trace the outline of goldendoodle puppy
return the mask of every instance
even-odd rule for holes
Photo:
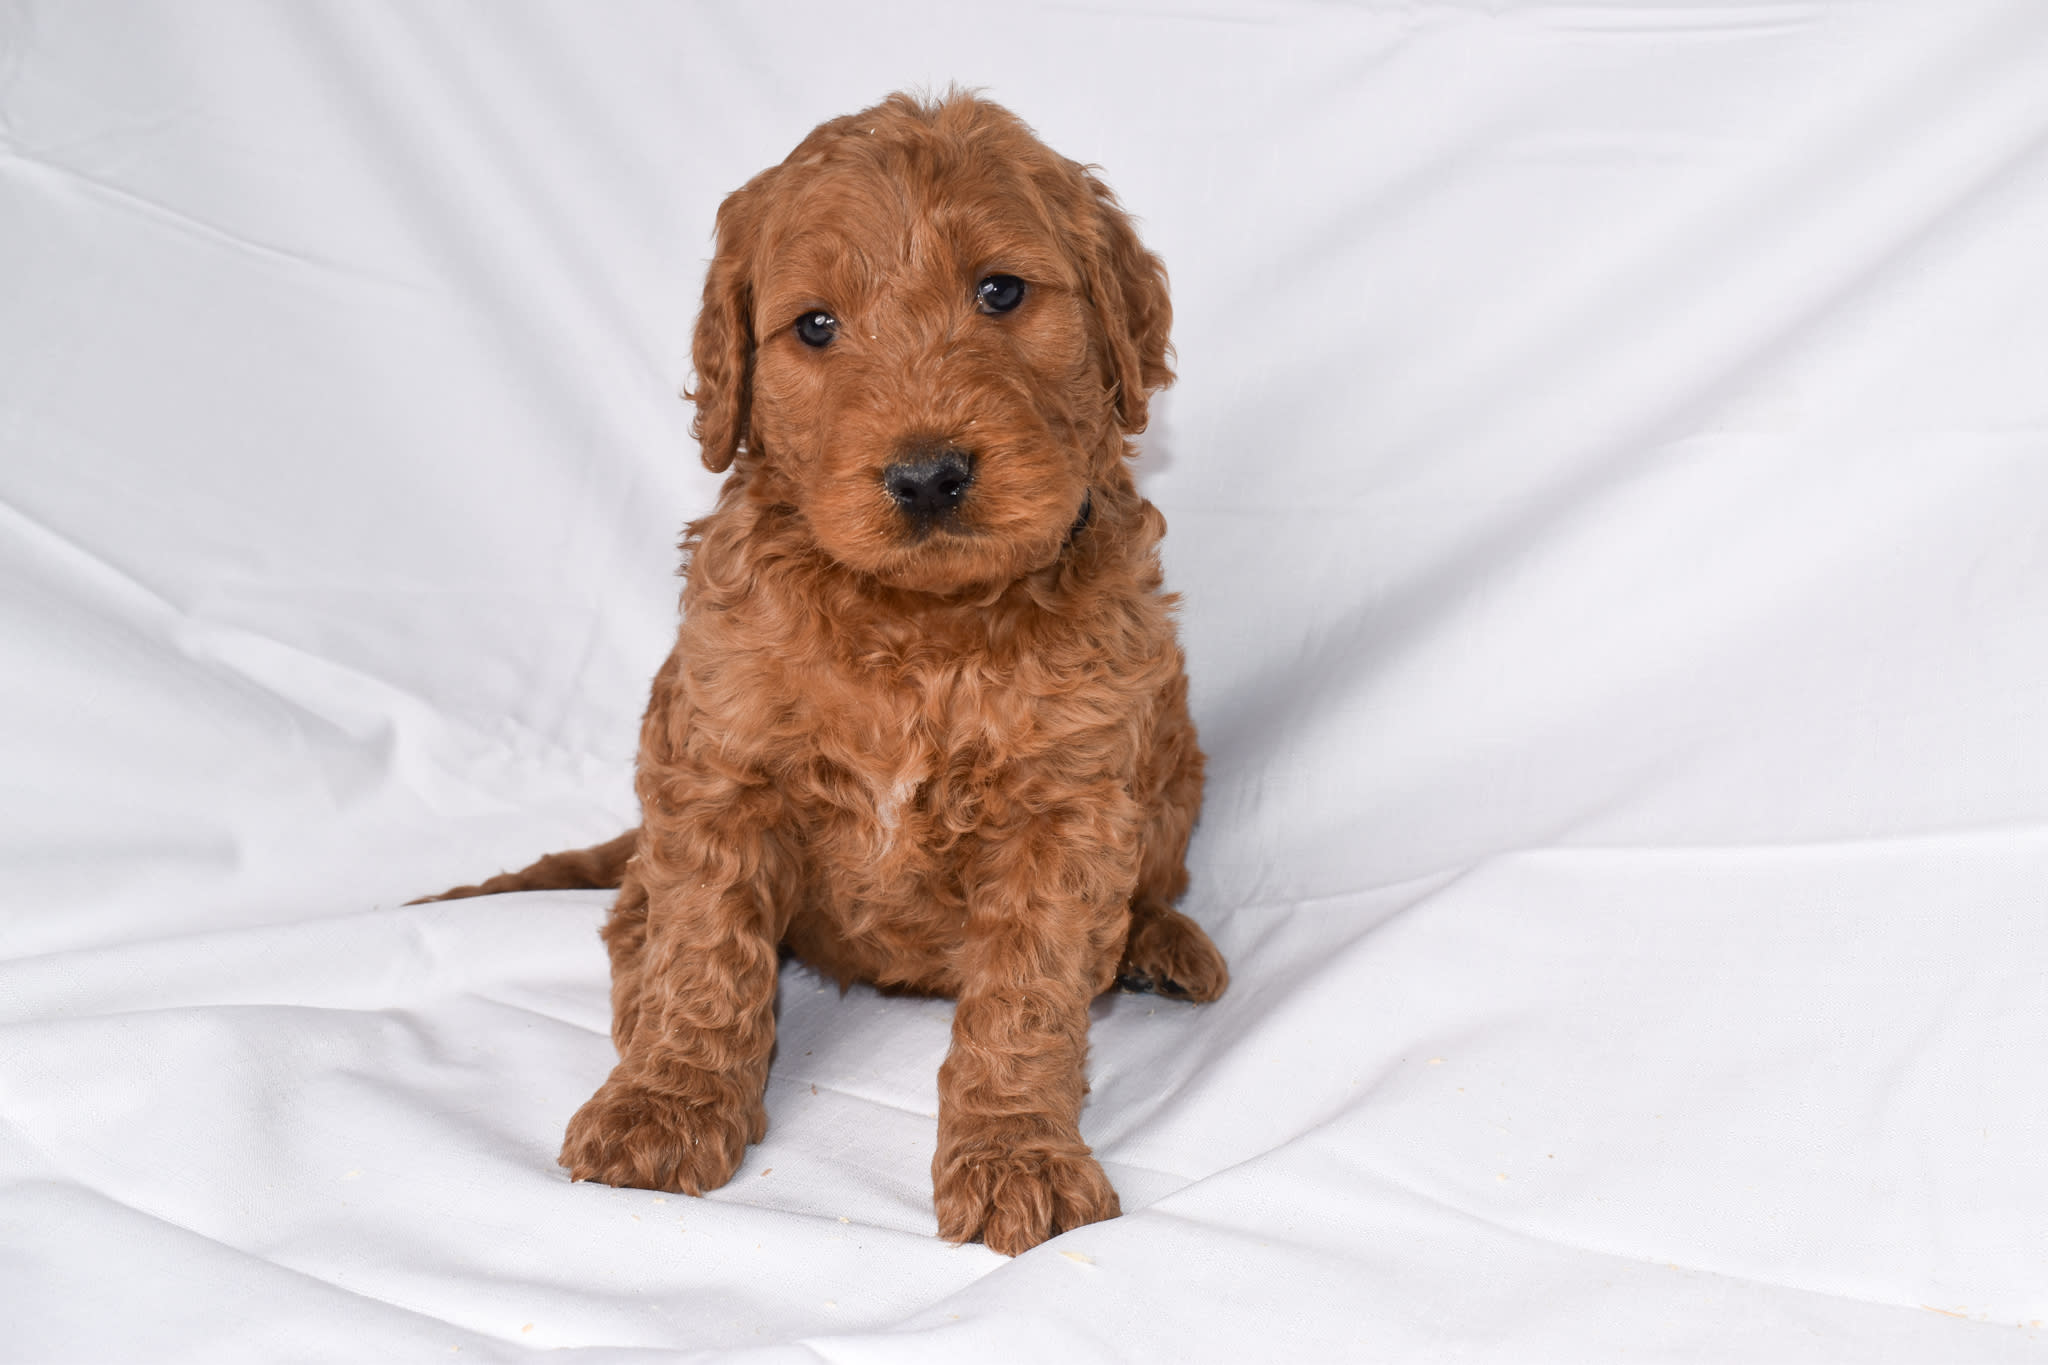
[[[696,1194],[724,1183],[762,1134],[780,950],[839,980],[957,999],[952,1048],[941,1070],[934,1198],[941,1234],[1013,1254],[1120,1208],[1079,1130],[1090,1000],[1116,982],[1206,1001],[1225,990],[1225,962],[1198,926],[1175,910],[1203,775],[1158,552],[1164,519],[1137,491],[1126,463],[1152,392],[1170,382],[1166,276],[1104,185],[997,105],[958,92],[931,103],[902,95],[826,125],[724,202],[694,341],[696,425],[706,465],[730,473],[713,512],[688,528],[680,637],[653,684],[638,756],[640,830],[450,895],[551,886],[619,886],[608,927],[618,1066],[570,1122],[561,1160],[575,1178]]]

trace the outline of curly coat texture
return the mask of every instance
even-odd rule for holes
[[[1001,107],[958,92],[931,103],[900,95],[827,124],[724,202],[694,341],[696,433],[709,468],[730,473],[713,512],[687,528],[680,637],[654,681],[637,763],[640,830],[450,895],[568,884],[621,887],[607,927],[618,1066],[570,1122],[561,1159],[574,1178],[696,1194],[725,1183],[764,1127],[780,950],[839,980],[958,1000],[940,1093],[934,1188],[940,1234],[1013,1254],[1120,1208],[1080,1132],[1089,1001],[1116,982],[1207,1001],[1228,983],[1221,954],[1178,910],[1203,768],[1157,550],[1164,519],[1137,491],[1126,462],[1152,392],[1170,382],[1166,276],[1099,179],[1049,149]]]

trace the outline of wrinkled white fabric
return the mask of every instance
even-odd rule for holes
[[[2048,1349],[2048,45],[2048,7],[2031,0],[1585,0],[1026,5],[298,4],[0,0],[0,1358],[25,1361],[509,1360],[549,1347],[604,1361],[1989,1361]],[[404,908],[403,900],[627,828],[636,718],[674,627],[676,536],[712,497],[678,396],[716,202],[824,118],[951,81],[984,88],[1114,185],[1173,274],[1180,383],[1158,401],[1138,472],[1162,510],[1211,778],[1187,905],[1231,958],[1231,993],[1211,1007],[1116,995],[1097,1005],[1085,1126],[1128,1211],[1012,1260],[936,1240],[928,1173],[950,1009],[785,974],[768,1135],[729,1186],[702,1200],[570,1183],[553,1162],[564,1121],[610,1066],[601,893],[540,894]]]

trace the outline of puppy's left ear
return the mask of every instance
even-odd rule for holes
[[[1087,235],[1083,273],[1103,345],[1106,377],[1113,390],[1119,425],[1126,435],[1141,432],[1147,426],[1149,394],[1173,383],[1174,375],[1169,363],[1172,312],[1165,268],[1160,258],[1142,245],[1130,220],[1109,188],[1085,169],[1080,173],[1090,195],[1094,231]]]

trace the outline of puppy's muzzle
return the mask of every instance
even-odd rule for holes
[[[960,506],[975,478],[972,453],[953,448],[933,449],[926,447],[907,453],[908,457],[888,466],[881,475],[884,489],[915,527],[928,528],[944,520]]]

